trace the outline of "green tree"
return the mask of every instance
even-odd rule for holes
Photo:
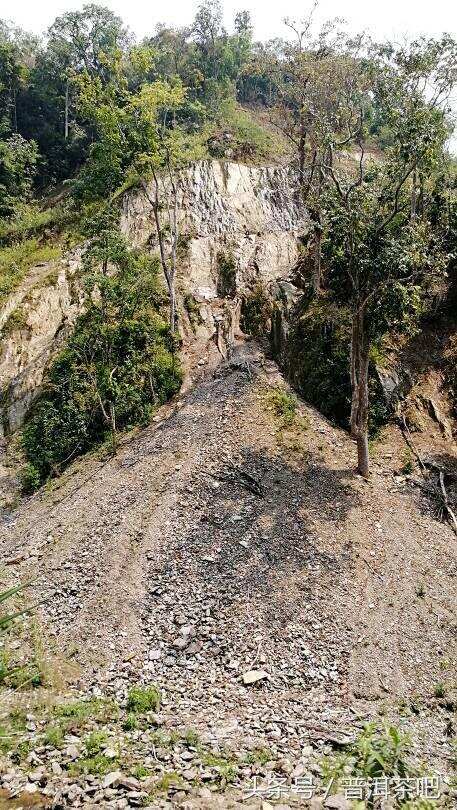
[[[32,141],[26,141],[21,135],[15,134],[0,142],[0,218],[10,219],[22,204],[28,201],[32,195],[33,183],[37,171],[38,153],[36,144]]]
[[[404,53],[364,65],[354,62],[353,77],[340,105],[345,128],[339,134],[323,109],[319,132],[319,171],[325,188],[320,200],[325,232],[328,285],[339,302],[350,309],[352,324],[350,371],[352,395],[351,416],[351,433],[357,440],[359,472],[366,477],[369,472],[368,437],[368,371],[371,345],[386,333],[411,327],[420,312],[421,297],[436,276],[444,273],[448,259],[443,245],[431,227],[424,199],[417,205],[417,177],[421,177],[422,197],[441,163],[448,130],[444,110],[439,102],[444,86],[431,100],[426,101],[417,78],[426,63],[430,82],[437,62],[429,43],[425,43],[419,70],[417,54],[414,63],[403,61]],[[367,135],[364,100],[367,91],[372,95],[394,135],[393,144],[379,161],[367,156]],[[352,150],[353,166],[347,165],[340,153]],[[449,77],[448,92],[453,83]]]
[[[115,451],[118,430],[148,421],[152,409],[167,400],[180,386],[181,372],[175,353],[175,343],[168,326],[159,313],[162,301],[157,282],[158,261],[140,252],[129,250],[113,224],[112,216],[104,214],[92,224],[93,235],[85,255],[87,310],[78,318],[74,331],[65,348],[50,367],[40,396],[23,431],[23,444],[28,461],[43,482],[49,475],[57,475],[69,462],[101,441],[108,432]]]

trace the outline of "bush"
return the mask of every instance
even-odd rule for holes
[[[36,143],[32,140],[28,141],[19,134],[15,134],[0,142],[0,218],[8,218],[12,216],[20,205],[31,196],[33,182],[36,172],[38,157],[38,151]]]
[[[160,691],[154,686],[144,687],[136,686],[138,687],[133,687],[129,690],[127,702],[127,710],[133,714],[145,714],[149,711],[156,711],[160,705]]]
[[[226,158],[237,161],[253,162],[264,161],[276,157],[283,149],[279,136],[273,138],[270,132],[257,122],[249,111],[243,108],[232,99],[226,98],[219,102],[216,118],[216,122],[208,142],[209,156],[221,159]]]
[[[217,255],[217,266],[218,270],[217,289],[218,296],[233,298],[236,293],[236,261],[231,251],[226,252],[220,251]]]
[[[27,463],[22,469],[19,474],[19,476],[23,494],[27,495],[31,494],[37,490],[41,483],[41,479],[40,472],[37,467],[30,463]]]
[[[350,321],[347,312],[325,300],[309,302],[301,311],[292,315],[292,326],[289,332],[286,346],[281,348],[281,361],[292,383],[306,401],[313,405],[326,416],[345,429],[349,427],[351,400],[351,393],[349,367]],[[389,415],[389,409],[372,365],[369,378],[370,400],[369,429],[371,438],[377,434],[381,426],[387,422]],[[279,344],[276,336],[277,328],[278,310],[273,310],[273,342]],[[280,349],[279,345],[274,345],[273,349],[277,354]]]
[[[45,379],[42,393],[35,403],[22,435],[22,442],[29,465],[26,479],[36,487],[36,474],[41,482],[51,475],[58,475],[70,461],[100,443],[110,434],[114,447],[118,430],[147,423],[154,407],[167,401],[180,387],[182,376],[180,365],[176,355],[176,344],[168,326],[158,312],[161,301],[157,283],[158,261],[128,249],[118,234],[104,234],[92,243],[85,268],[90,270],[101,260],[102,267],[111,262],[117,269],[114,274],[98,271],[89,276],[87,284],[88,310],[77,319],[74,331],[65,348],[52,364]],[[103,244],[107,252],[104,258]]]
[[[242,301],[241,324],[243,331],[256,337],[261,337],[267,334],[272,312],[272,302],[263,284],[257,283],[253,288],[250,294],[245,296]]]
[[[283,427],[289,426],[294,422],[298,403],[297,398],[278,386],[269,391],[267,397],[267,401],[271,406],[275,414],[280,420]]]

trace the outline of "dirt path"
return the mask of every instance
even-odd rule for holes
[[[321,726],[343,730],[387,705],[391,713],[414,702],[422,707],[407,720],[418,728],[418,747],[441,763],[449,754],[444,730],[450,716],[432,697],[437,683],[455,681],[457,584],[456,539],[448,527],[436,521],[415,491],[379,460],[368,484],[355,475],[352,441],[312,409],[300,404],[300,420],[282,432],[264,393],[273,385],[285,385],[276,367],[251,343],[241,345],[230,362],[187,395],[174,414],[132,437],[110,461],[85,460],[74,465],[58,486],[25,502],[1,527],[1,555],[17,578],[39,573],[41,595],[52,597],[43,609],[44,633],[61,658],[78,667],[77,686],[119,694],[133,678],[160,684],[176,724],[207,728],[222,738],[279,737],[286,749],[296,749]],[[241,675],[253,669],[268,673],[256,686],[244,686]],[[262,495],[251,491],[245,472],[261,485]]]

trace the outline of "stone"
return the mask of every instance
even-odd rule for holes
[[[39,782],[43,779],[44,773],[43,769],[40,769],[29,773],[28,777],[29,781],[34,782]]]
[[[102,779],[101,787],[105,790],[109,788],[116,787],[120,782],[123,776],[121,771],[114,771],[109,773]]]
[[[129,791],[137,791],[141,789],[141,784],[139,780],[134,777],[126,777],[122,776],[119,780],[119,785]]]
[[[72,802],[76,800],[82,793],[82,789],[79,785],[75,784],[74,784],[69,787],[69,788],[67,792],[67,797],[70,802]]]
[[[264,670],[250,670],[242,674],[242,680],[245,685],[251,685],[265,679],[270,678],[269,673]]]

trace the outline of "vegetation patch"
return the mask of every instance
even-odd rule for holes
[[[217,292],[219,297],[224,297],[233,298],[236,293],[236,261],[232,251],[219,251],[217,255],[217,269],[218,273],[217,284]]]
[[[157,687],[150,685],[152,686],[143,687],[139,686],[133,687],[129,690],[127,700],[127,710],[134,714],[145,714],[150,711],[157,711],[160,706],[160,693]]]
[[[27,310],[22,304],[13,310],[5,322],[0,332],[0,336],[3,340],[13,333],[27,328]]]
[[[41,244],[37,238],[31,238],[10,246],[0,248],[0,305],[20,283],[34,265],[55,260],[61,256],[61,247],[54,245]]]
[[[292,324],[286,345],[282,347],[279,335],[281,314],[277,304],[274,308],[272,336],[273,340],[273,351],[284,367],[289,379],[304,399],[337,424],[346,429],[349,425],[351,394],[349,366],[350,320],[347,310],[336,307],[326,300],[315,300],[302,305],[301,310],[292,316]],[[369,377],[370,399],[369,429],[371,437],[376,436],[380,429],[388,420],[390,412],[375,370],[371,363]]]
[[[154,408],[166,401],[179,389],[182,378],[180,363],[176,355],[177,342],[159,311],[164,298],[157,281],[158,260],[128,248],[122,236],[103,219],[98,234],[92,241],[85,255],[87,309],[77,320],[74,331],[65,347],[52,364],[44,381],[42,393],[36,401],[23,432],[22,442],[28,464],[22,474],[25,492],[30,492],[50,477],[58,475],[72,460],[109,438],[112,449],[116,449],[118,431],[148,422]]]
[[[410,758],[411,750],[411,741],[408,735],[392,725],[378,726],[375,722],[366,724],[363,730],[353,743],[348,746],[347,751],[337,756],[325,757],[321,763],[323,782],[328,783],[333,778],[332,792],[338,793],[341,780],[350,777],[362,777],[366,779],[386,777],[396,777],[405,778],[419,774]]]
[[[265,287],[262,283],[257,283],[249,294],[243,297],[241,315],[241,327],[245,333],[258,337],[264,337],[269,331],[270,322],[273,309],[271,299]]]
[[[202,319],[200,313],[200,306],[198,302],[195,298],[191,293],[185,293],[183,297],[183,304],[190,321],[192,327],[194,331],[198,325],[202,323]]]
[[[298,402],[297,398],[278,385],[267,392],[266,397],[266,401],[279,421],[282,427],[288,427],[292,425],[296,417]]]

